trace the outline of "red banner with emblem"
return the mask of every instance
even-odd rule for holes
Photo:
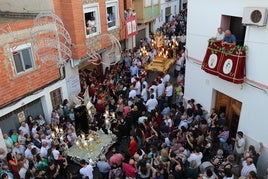
[[[221,42],[216,42],[210,41],[202,64],[202,69],[206,72],[219,77],[230,82],[237,83],[235,84],[240,84],[244,82],[245,73],[246,55],[246,48],[244,47],[225,44]]]
[[[125,18],[126,26],[126,38],[129,38],[137,34],[138,32],[137,23],[136,16],[132,16],[128,17],[126,20]]]

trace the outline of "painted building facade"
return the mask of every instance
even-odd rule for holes
[[[19,122],[31,115],[35,118],[40,114],[44,116],[48,123],[50,122],[51,112],[61,104],[63,99],[67,99],[73,95],[77,95],[80,91],[79,74],[79,70],[85,68],[97,68],[101,72],[111,63],[120,60],[120,45],[125,43],[125,28],[124,9],[131,8],[131,1],[107,0],[85,0],[81,1],[71,0],[64,1],[52,0],[39,3],[27,0],[18,3],[3,0],[0,4],[1,6],[0,11],[5,17],[0,19],[0,33],[2,41],[0,47],[1,64],[0,111],[0,125],[4,134],[19,126]],[[96,28],[90,32],[88,29],[88,21],[90,17],[95,17]],[[92,54],[98,54],[100,65],[96,66],[89,62],[92,60]]]
[[[1,97],[0,104],[0,109],[1,127],[4,133],[7,133],[9,130],[18,128],[20,122],[26,120],[27,116],[31,115],[36,117],[40,115],[48,117],[51,112],[48,108],[56,107],[57,103],[61,103],[62,98],[67,97],[67,88],[63,73],[62,74],[63,67],[58,64],[61,58],[60,51],[57,50],[60,44],[60,40],[57,38],[56,23],[50,19],[43,23],[37,22],[36,19],[37,13],[25,13],[13,12],[9,15],[6,11],[1,20],[0,32],[1,40],[1,50],[0,54],[1,58],[1,82],[0,93]]]
[[[247,146],[251,144],[255,146],[259,151],[259,142],[263,142],[264,146],[264,152],[259,159],[258,166],[258,175],[265,176],[266,169],[268,166],[267,158],[268,154],[267,146],[268,142],[266,135],[266,117],[268,114],[266,105],[268,102],[268,72],[266,68],[268,64],[265,52],[268,48],[268,37],[267,12],[268,2],[263,0],[259,1],[241,0],[234,1],[230,0],[223,1],[213,0],[207,0],[203,1],[188,1],[187,38],[186,51],[187,57],[186,66],[185,89],[185,99],[194,99],[210,112],[213,107],[219,112],[225,112],[228,120],[229,127],[234,136],[237,130],[244,131],[247,141]],[[244,83],[240,84],[235,84],[224,80],[214,75],[209,74],[203,71],[201,67],[208,45],[208,39],[215,36],[218,27],[222,27],[223,30],[230,29],[237,38],[237,45],[247,45],[247,52]],[[263,15],[255,17],[251,13],[255,10],[259,10]],[[261,22],[257,26],[254,22]],[[247,11],[249,6],[252,11]],[[202,9],[204,6],[206,10]]]
[[[163,23],[169,22],[170,19],[171,21],[172,16],[178,14],[182,8],[182,5],[180,0],[161,0],[161,3],[160,16],[155,20],[154,25],[154,32],[163,25]]]

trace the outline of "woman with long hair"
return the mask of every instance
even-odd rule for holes
[[[143,159],[139,161],[137,165],[138,171],[138,179],[149,179],[151,174],[151,166],[148,162],[147,164],[147,158],[143,158]]]
[[[8,152],[6,158],[8,163],[11,167],[11,170],[13,174],[16,179],[20,179],[18,165],[18,161],[16,155],[15,155],[10,152]]]

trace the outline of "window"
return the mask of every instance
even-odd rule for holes
[[[108,29],[110,28],[117,27],[118,25],[118,6],[117,2],[112,2],[114,3],[109,3],[105,6],[107,6],[107,21]]]
[[[57,109],[58,106],[62,104],[62,99],[61,90],[59,87],[58,89],[54,89],[56,90],[50,92],[51,101],[53,109]]]
[[[32,52],[30,43],[22,45],[15,47],[17,48],[11,49],[11,50],[13,57],[13,61],[15,68],[17,74],[22,73],[33,68],[34,66],[34,64]]]
[[[86,5],[85,7],[84,5],[84,13],[85,23],[85,27],[86,35],[89,36],[96,35],[100,33],[100,26],[99,13],[98,6],[96,5],[92,6],[90,3],[91,6]]]

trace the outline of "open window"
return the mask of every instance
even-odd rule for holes
[[[34,68],[34,63],[32,51],[31,46],[31,44],[29,43],[27,44],[20,45],[13,49],[11,49],[13,62],[15,68],[14,68],[17,74],[19,74],[25,72]]]
[[[84,12],[85,24],[85,28],[86,34],[87,36],[91,36],[96,35],[100,33],[100,26],[99,13],[98,6],[90,6],[86,5],[85,7],[84,5]]]
[[[242,17],[238,17],[225,15],[222,15],[221,22],[221,26],[223,30],[227,30],[228,29],[235,35],[236,39],[236,45],[238,45],[243,46],[244,44],[245,35],[246,31],[246,25],[245,27],[242,23]]]
[[[119,22],[118,9],[118,2],[116,1],[114,2],[108,3],[106,4],[107,10],[107,21],[108,29],[110,29],[118,26]]]

